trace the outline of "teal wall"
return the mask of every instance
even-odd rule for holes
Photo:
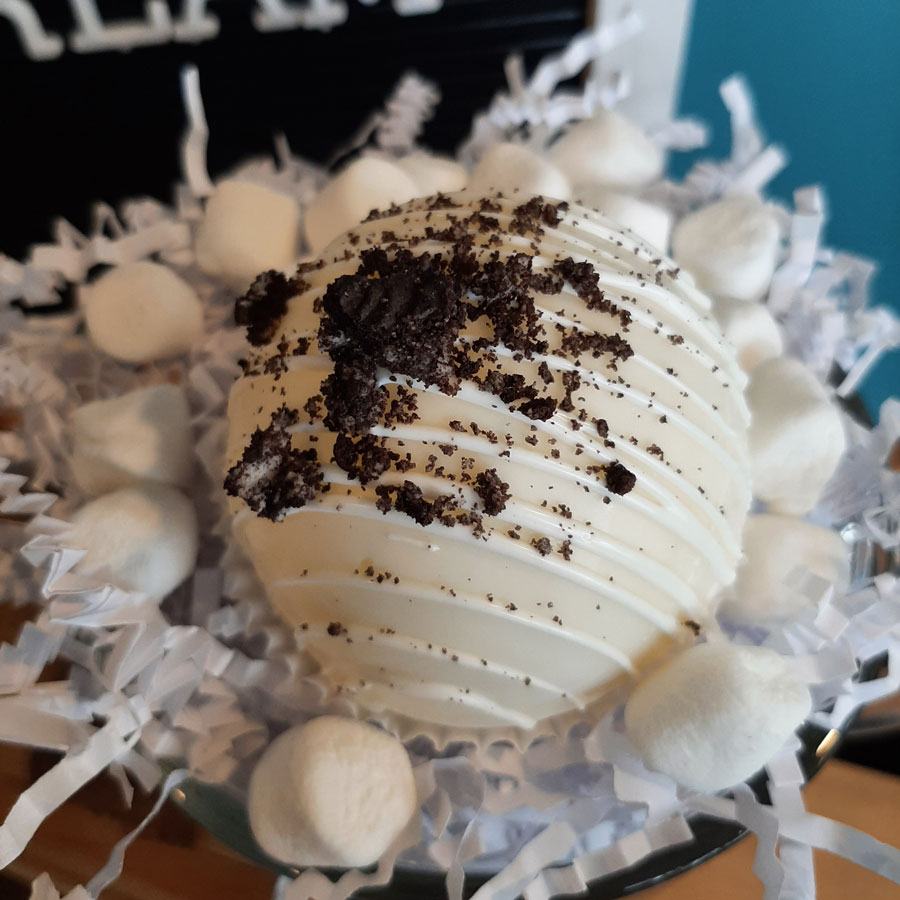
[[[789,199],[794,188],[817,182],[826,187],[830,217],[825,238],[829,245],[873,258],[881,266],[873,286],[873,302],[900,310],[900,0],[696,0],[681,102],[681,113],[699,116],[714,126],[716,154],[726,154],[729,146],[728,119],[718,95],[718,83],[733,72],[744,72],[756,96],[759,117],[770,139],[784,145],[792,157],[789,165],[770,186],[776,195]],[[900,351],[895,351],[874,370],[862,392],[870,411],[875,412],[885,396],[900,394]]]

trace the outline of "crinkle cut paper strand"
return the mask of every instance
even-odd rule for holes
[[[0,869],[20,855],[42,821],[96,774],[109,770],[129,803],[135,782],[145,792],[161,787],[157,810],[170,790],[185,778],[245,787],[251,765],[280,728],[326,711],[355,716],[351,703],[328,699],[295,649],[289,631],[269,613],[249,564],[228,544],[228,521],[219,494],[227,397],[244,341],[231,320],[231,294],[193,265],[192,229],[213,186],[206,167],[207,128],[196,69],[184,72],[182,87],[190,126],[182,148],[185,183],[176,188],[174,207],[151,200],[125,202],[118,211],[98,203],[89,235],[58,220],[52,243],[34,247],[25,264],[0,256],[0,397],[21,415],[21,428],[0,434],[0,577],[6,603],[37,603],[40,611],[14,644],[0,646],[0,740],[63,752],[62,760],[23,793],[0,827]],[[589,881],[633,865],[658,850],[691,841],[690,816],[698,812],[739,823],[759,836],[754,868],[768,898],[814,896],[812,848],[821,848],[900,883],[900,852],[856,830],[804,811],[797,739],[766,767],[771,805],[761,805],[746,787],[729,798],[692,793],[644,767],[624,735],[620,711],[566,734],[550,734],[524,748],[506,743],[472,746],[451,758],[430,758],[427,750],[450,736],[405,734],[423,811],[369,873],[350,869],[336,883],[313,869],[277,884],[280,900],[343,900],[361,887],[387,884],[396,864],[443,871],[450,900],[462,898],[466,870],[496,872],[474,895],[481,900],[523,897],[534,900],[582,891]],[[77,405],[165,378],[185,385],[191,403],[198,453],[207,477],[194,487],[204,541],[194,578],[162,604],[75,571],[83,552],[66,545],[67,518],[81,500],[76,490],[58,498],[48,486],[71,483],[64,423]],[[813,186],[796,192],[793,209],[779,208],[786,248],[767,301],[785,328],[788,350],[824,380],[834,361],[849,373],[837,393],[850,394],[882,351],[898,342],[900,324],[888,311],[865,307],[871,263],[827,248],[820,242],[825,220],[822,191]],[[843,597],[809,576],[802,582],[811,602],[804,613],[784,624],[716,638],[765,644],[787,656],[812,688],[817,726],[838,729],[858,707],[900,689],[900,584],[892,573],[859,579]],[[205,335],[183,360],[135,372],[95,354],[79,329],[79,313],[24,317],[12,300],[31,308],[55,303],[66,285],[80,286],[97,263],[118,264],[153,256],[170,265],[195,287],[205,308]],[[564,53],[541,63],[529,79],[515,56],[506,63],[508,86],[476,120],[460,157],[469,163],[500,139],[526,140],[540,151],[564,124],[612,104],[627,91],[627,72],[576,92],[556,86],[640,28],[634,16],[575,39]],[[813,518],[839,528],[861,548],[899,549],[900,477],[882,465],[900,432],[900,402],[884,404],[874,431],[847,420],[850,447]],[[681,183],[662,181],[649,194],[679,215],[734,191],[760,192],[786,162],[786,152],[762,140],[748,88],[738,77],[720,88],[732,120],[733,146],[727,160],[698,162]],[[372,141],[385,153],[411,150],[440,97],[435,86],[410,73],[350,142],[351,149]],[[294,196],[303,207],[328,178],[325,170],[294,156],[283,137],[276,137],[276,159],[252,159],[236,173]],[[118,843],[105,867],[67,900],[93,898],[121,872],[125,850],[141,828]],[[694,121],[678,121],[654,135],[662,146],[690,150],[703,145],[706,130]],[[57,658],[72,663],[68,682],[37,682],[45,664]],[[858,681],[858,663],[887,654],[887,673],[875,680]],[[59,900],[59,893],[45,874],[33,883],[33,900]],[[45,570],[42,585],[30,573],[35,565]]]

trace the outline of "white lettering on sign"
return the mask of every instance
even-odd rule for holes
[[[23,0],[0,0],[0,16],[8,19],[12,24],[26,55],[35,60],[51,59],[60,55],[64,48],[63,40],[57,35],[47,34],[39,17],[30,3]]]
[[[168,8],[164,0],[148,0],[145,4],[145,20],[126,19],[114,24],[103,20],[96,5],[96,0],[70,0],[71,9],[77,23],[77,29],[70,37],[70,45],[76,52],[90,52],[112,49],[128,49],[139,46],[164,43],[172,39],[174,31]]]
[[[207,0],[183,0],[181,17],[175,22],[174,31],[175,39],[182,42],[197,42],[215,37],[219,31],[219,21],[217,17],[207,13],[206,6]]]
[[[287,30],[299,27],[304,29],[328,31],[346,21],[348,13],[347,4],[342,0],[309,0],[302,4],[288,3],[283,0],[258,0],[260,9],[255,12],[253,18],[254,25],[261,31]]]
[[[69,37],[69,48],[80,53],[114,50],[126,51],[135,47],[167,43],[171,41],[194,43],[212,39],[220,32],[219,19],[207,11],[207,0],[182,0],[180,13],[174,21],[165,0],[146,0],[143,19],[105,19],[97,6],[97,0],[68,0],[75,26]],[[257,0],[250,19],[259,31],[277,31],[299,28],[310,30],[328,31],[345,23],[348,16],[348,0]],[[0,0],[0,18],[10,22],[25,54],[36,61],[58,57],[66,46],[61,36],[46,32],[33,0]],[[393,11],[402,16],[434,14],[441,8],[443,0],[392,0]],[[380,0],[357,0],[364,6],[376,5]]]
[[[392,0],[393,10],[402,16],[409,16],[436,13],[441,7],[443,0]]]

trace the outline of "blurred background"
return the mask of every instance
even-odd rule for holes
[[[327,32],[294,28],[264,32],[253,26],[262,9],[283,4],[249,0],[209,0],[205,4],[168,2],[176,33],[189,5],[198,9],[211,34],[157,42],[128,51],[75,52],[87,9],[94,9],[108,27],[145,19],[144,4],[138,0],[40,0],[39,22],[56,48],[39,62],[26,55],[11,16],[0,3],[0,83],[7,87],[3,99],[0,249],[20,258],[30,243],[48,238],[49,216],[59,213],[83,228],[91,200],[115,201],[141,192],[165,199],[178,172],[177,141],[184,126],[178,72],[188,61],[198,64],[211,131],[210,170],[220,173],[247,155],[271,150],[273,132],[282,130],[297,153],[323,161],[383,100],[402,72],[413,68],[439,83],[444,99],[423,138],[427,145],[450,151],[465,137],[473,112],[486,106],[503,81],[503,60],[512,49],[522,50],[527,67],[564,44],[591,19],[608,20],[636,4],[654,35],[651,42],[627,45],[624,60],[674,83],[660,103],[711,123],[715,135],[711,152],[727,153],[728,121],[716,87],[736,70],[747,74],[770,138],[789,148],[791,163],[772,185],[775,194],[788,199],[795,188],[816,182],[826,185],[831,214],[826,238],[832,245],[874,258],[881,268],[874,285],[875,301],[900,308],[900,20],[896,0],[864,0],[851,6],[840,0],[784,3],[779,0],[639,0],[455,0],[417,5],[432,12],[399,17],[388,0],[347,0],[348,20]],[[900,385],[900,353],[894,353],[869,380],[863,394],[871,413]],[[694,157],[675,156],[673,171],[684,172]],[[677,91],[678,57],[683,58],[681,91]]]
[[[323,162],[382,101],[403,72],[413,68],[439,84],[444,98],[422,141],[433,148],[452,151],[466,135],[473,113],[485,107],[503,83],[503,61],[512,50],[522,51],[528,70],[547,54],[560,49],[591,20],[629,5],[615,0],[473,0],[446,0],[436,13],[399,17],[387,0],[348,0],[349,20],[327,33],[296,28],[266,33],[251,24],[263,0],[212,0],[201,7],[218,22],[215,38],[163,42],[120,51],[74,52],[69,37],[79,29],[76,0],[43,0],[36,4],[44,31],[58,42],[56,53],[37,61],[25,52],[9,13],[16,4],[0,2],[0,199],[0,252],[22,259],[30,244],[50,239],[50,219],[58,214],[87,229],[91,202],[147,194],[166,200],[179,173],[178,141],[185,126],[178,73],[186,63],[197,63],[211,132],[209,168],[219,174],[248,155],[271,152],[273,132],[284,132],[294,152]],[[768,136],[789,150],[791,163],[770,186],[774,194],[788,200],[796,188],[815,183],[825,185],[830,212],[827,243],[876,260],[880,268],[873,285],[873,301],[900,309],[900,9],[896,0],[788,2],[781,0],[639,0],[638,7],[658,14],[656,37],[670,51],[685,22],[680,82],[677,52],[661,54],[674,79],[663,105],[709,122],[715,138],[708,149],[672,159],[676,175],[707,154],[728,154],[729,123],[718,93],[719,82],[736,71],[748,76]],[[896,699],[870,711],[840,752],[845,758],[900,775],[897,725],[900,709]],[[101,834],[113,789],[95,785],[81,796],[78,812],[44,847],[46,857],[62,866],[111,843],[78,826],[84,821]],[[159,876],[161,858],[188,867],[197,834],[176,814],[154,828],[144,851],[147,878]],[[871,415],[900,388],[900,352],[893,352],[871,375],[861,393]],[[46,757],[11,754],[0,756],[0,784],[7,799],[47,768]],[[86,3],[113,22],[144,17],[144,3],[133,0]],[[233,896],[229,880],[239,875],[223,861],[220,880],[210,882],[210,896]],[[22,623],[0,608],[0,639],[12,640]],[[26,896],[0,877],[0,899]],[[191,4],[169,0],[170,17],[177,18]]]
[[[841,0],[818,0],[812,2],[693,0],[693,15],[687,44],[679,106],[682,114],[698,115],[712,125],[715,139],[710,149],[719,155],[728,151],[727,117],[715,89],[722,79],[737,71],[746,74],[756,97],[760,119],[770,138],[788,148],[790,164],[769,187],[773,194],[788,199],[796,188],[819,182],[826,188],[830,217],[825,238],[829,244],[874,259],[880,267],[873,284],[873,301],[900,310],[900,7],[895,0],[862,0],[851,5]],[[861,392],[873,416],[884,399],[900,393],[900,352],[895,351],[880,363]]]

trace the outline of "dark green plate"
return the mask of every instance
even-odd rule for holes
[[[593,900],[610,900],[631,895],[692,868],[718,854],[746,836],[747,831],[739,825],[699,814],[689,818],[695,840],[653,854],[630,868],[592,882],[587,896]],[[284,865],[268,856],[258,847],[251,832],[244,800],[235,789],[188,780],[173,792],[172,799],[195,821],[247,860],[282,875],[293,877],[300,873],[297,868]],[[379,897],[383,900],[418,900],[444,897],[443,873],[398,867],[389,886],[360,892],[355,896]],[[814,777],[838,747],[841,735],[807,724],[800,734],[804,748],[799,759],[808,778]],[[761,800],[767,800],[764,777],[762,773],[748,783]],[[488,879],[481,873],[466,878],[467,897]],[[326,874],[336,878],[341,872],[325,870]]]

